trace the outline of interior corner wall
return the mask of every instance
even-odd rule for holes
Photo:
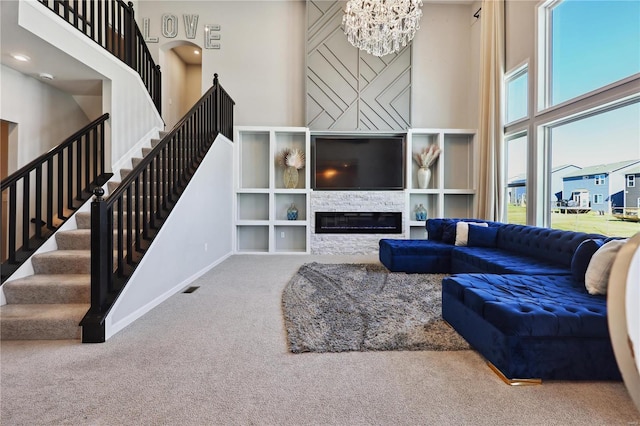
[[[202,88],[202,69],[201,65],[187,64],[186,69],[185,92],[183,108],[184,113],[182,115],[190,110],[201,97],[203,93]]]
[[[17,124],[17,143],[15,159],[17,164],[9,164],[9,173],[13,172],[49,150],[90,122],[88,118],[72,96],[22,73],[2,65],[0,69],[1,74],[0,85],[1,98],[0,103],[1,119],[12,122]]]
[[[185,96],[186,78],[186,65],[172,49],[164,51],[161,62],[161,68],[163,76],[162,81],[162,110],[167,129],[171,129],[178,121],[182,115]]]
[[[236,125],[289,126],[304,126],[304,120],[305,6],[304,1],[141,1],[135,16],[139,26],[143,29],[143,18],[149,19],[151,37],[158,37],[158,43],[147,43],[154,60],[159,59],[159,51],[166,43],[184,40],[202,47],[202,93],[211,87],[214,73],[219,74],[220,83],[236,102],[234,120]],[[204,45],[205,25],[220,24],[220,49],[207,49]],[[178,19],[178,32],[175,38],[165,38],[161,32],[163,14],[172,14]],[[198,24],[194,39],[188,39],[185,32],[184,14],[198,14]],[[167,70],[163,70],[163,78],[173,78]]]

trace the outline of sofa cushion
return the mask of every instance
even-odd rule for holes
[[[570,269],[572,259],[575,251],[582,241],[592,238],[605,238],[603,235],[559,230],[555,229],[513,224],[504,224],[499,227],[496,247],[511,253],[524,255],[541,260],[563,265]]]
[[[467,246],[468,241],[469,227],[488,227],[488,223],[478,223],[472,222],[460,221],[456,223],[455,246]]]
[[[449,273],[451,269],[451,252],[454,246],[439,241],[427,240],[411,240],[389,239],[381,239],[379,242],[379,258],[382,264],[388,269],[393,272],[422,273]]]
[[[585,289],[574,287],[571,276],[496,275],[490,274],[463,274],[446,277],[443,281],[443,292],[451,295],[505,334],[512,336],[577,337],[609,337],[608,332],[605,297],[589,295]]]
[[[455,247],[452,253],[452,273],[469,273],[512,274],[564,275],[571,275],[571,269],[562,265],[533,257],[510,252],[497,248],[459,247]]]
[[[577,283],[584,284],[585,280],[585,274],[590,261],[594,253],[604,244],[604,240],[600,239],[587,239],[580,244],[573,256],[571,264],[571,270],[573,278]]]
[[[617,254],[621,247],[628,241],[624,239],[622,240],[612,240],[602,245],[593,255],[586,270],[585,277],[585,286],[587,291],[591,294],[607,295],[607,290],[609,277],[613,263]]]
[[[482,247],[491,248],[496,246],[496,241],[497,237],[498,229],[497,227],[492,227],[470,226],[469,228],[467,246],[472,247]]]

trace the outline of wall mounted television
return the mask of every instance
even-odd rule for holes
[[[312,137],[312,186],[314,190],[402,190],[405,186],[405,141],[403,136],[319,136]]]

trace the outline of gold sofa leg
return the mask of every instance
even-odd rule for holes
[[[491,370],[499,377],[502,381],[511,386],[521,386],[542,385],[542,379],[528,378],[530,379],[510,379],[505,376],[499,369],[490,362],[486,361]]]

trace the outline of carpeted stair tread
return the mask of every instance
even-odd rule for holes
[[[90,299],[90,274],[37,274],[26,277],[5,283],[3,287],[6,299],[8,304],[33,304],[37,303],[46,304],[64,304],[89,303]]]
[[[90,250],[91,246],[91,229],[77,229],[75,230],[63,231],[56,233],[56,242],[59,250]]]
[[[77,339],[81,338],[81,330],[79,323],[89,309],[90,304],[11,304],[0,307],[0,339],[5,340],[44,340]]]
[[[58,250],[39,254],[32,256],[32,262],[35,274],[90,274],[90,260],[91,252],[88,250]]]

